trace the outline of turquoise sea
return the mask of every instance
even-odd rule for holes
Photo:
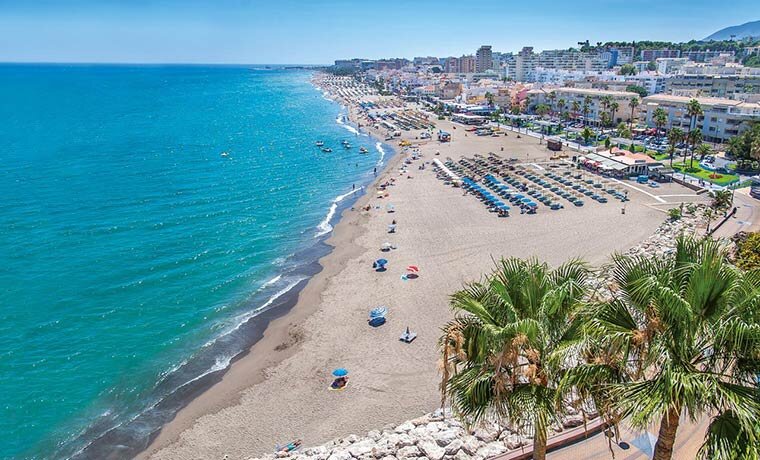
[[[0,458],[125,458],[143,447],[149,436],[185,402],[215,380],[234,355],[247,348],[263,327],[255,314],[285,302],[317,269],[313,261],[329,250],[323,242],[341,207],[353,202],[352,187],[367,184],[390,150],[342,122],[342,109],[311,86],[309,71],[247,67],[34,65],[0,65],[0,278]],[[322,139],[334,152],[322,153],[314,144]],[[350,151],[340,147],[343,138],[355,145]],[[362,145],[370,150],[367,156],[357,152]]]

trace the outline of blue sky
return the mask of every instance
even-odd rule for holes
[[[723,27],[760,19],[760,3],[756,0],[704,1],[662,0],[550,1],[542,0],[516,1],[377,0],[371,1],[328,0],[295,1],[225,0],[210,1],[188,0],[0,0],[0,61],[25,62],[262,63],[328,63],[342,57],[411,57],[419,55],[445,56],[472,53],[480,44],[492,44],[495,51],[515,51],[526,45],[539,49],[566,48],[581,40],[598,41],[644,39],[683,41],[702,38]]]

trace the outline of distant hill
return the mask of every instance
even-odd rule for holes
[[[714,40],[731,40],[731,35],[735,35],[735,39],[741,39],[749,37],[760,37],[760,21],[753,21],[755,22],[750,22],[740,25],[727,27],[716,32],[704,39],[705,41]]]

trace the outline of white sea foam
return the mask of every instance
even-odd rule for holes
[[[280,280],[282,279],[282,275],[278,275],[262,284],[260,288],[257,290],[259,291],[263,290],[272,285],[276,283]]]
[[[329,209],[325,217],[319,224],[317,227],[317,233],[315,234],[315,238],[322,236],[332,231],[333,227],[330,222],[334,215],[337,210],[338,203],[342,201],[346,198],[360,191],[364,187],[360,187],[360,188],[353,190],[341,195],[339,195],[332,201]]]
[[[386,154],[385,150],[384,150],[381,142],[377,142],[375,146],[377,151],[379,152],[380,156],[376,164],[378,166],[382,166],[384,163],[385,154]]]
[[[358,135],[366,136],[366,134],[362,133],[354,127],[344,121],[344,115],[342,114],[336,118],[336,123],[353,134]]]

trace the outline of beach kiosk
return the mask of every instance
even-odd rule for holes
[[[440,130],[439,129],[438,136],[438,140],[441,142],[450,142],[451,140],[451,134],[447,132]]]
[[[552,137],[547,139],[547,148],[552,151],[561,151],[562,149],[562,142],[559,138],[555,137]]]

